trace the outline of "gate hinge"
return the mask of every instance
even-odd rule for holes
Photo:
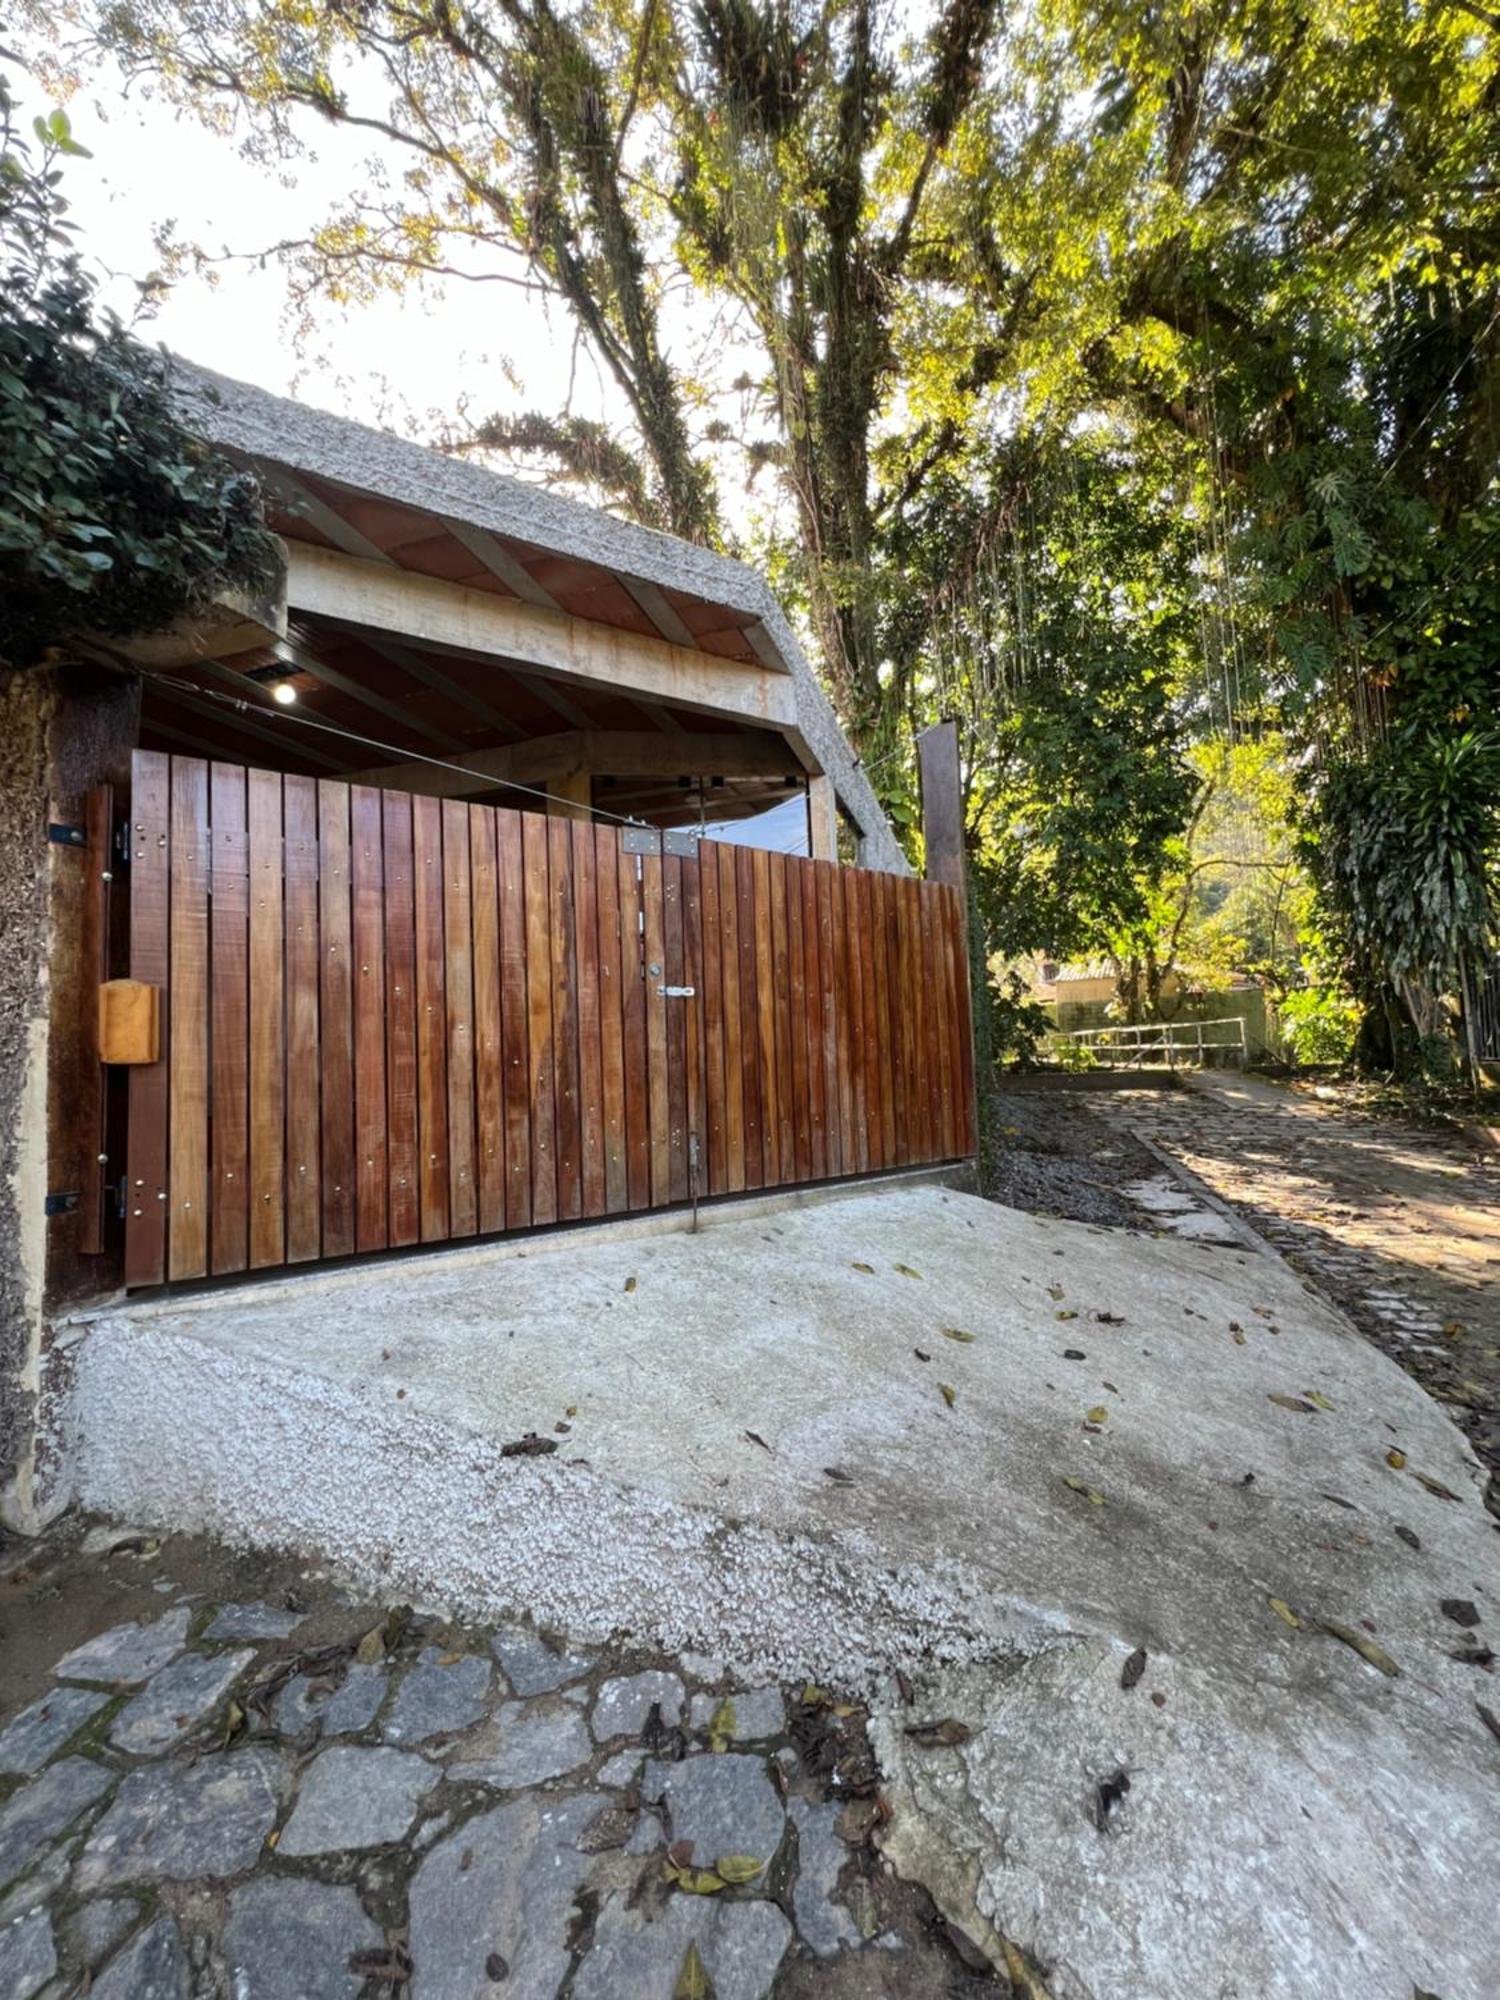
[[[56,823],[49,823],[47,831],[48,842],[76,847],[83,847],[87,845],[87,831],[82,825]]]
[[[77,1211],[81,1204],[81,1193],[76,1190],[60,1192],[48,1193],[45,1198],[44,1214],[48,1217],[73,1213]]]

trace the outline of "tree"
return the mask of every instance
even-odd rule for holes
[[[0,77],[0,254],[6,279],[0,306],[0,667],[29,668],[51,647],[83,631],[118,637],[163,626],[227,585],[263,583],[275,570],[276,544],[262,526],[254,482],[190,438],[173,415],[166,366],[112,318],[95,311],[92,281],[71,247],[58,160],[83,155],[61,110],[33,123],[34,145],[21,136],[10,90]]]

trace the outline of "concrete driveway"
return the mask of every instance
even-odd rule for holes
[[[579,1639],[707,1649],[761,1675],[799,1675],[876,1691],[876,1733],[895,1808],[885,1847],[1006,1968],[1055,2000],[1266,2000],[1324,1994],[1493,2000],[1500,1922],[1487,1874],[1500,1832],[1500,1745],[1481,1711],[1500,1707],[1486,1655],[1500,1603],[1500,1560],[1473,1453],[1433,1403],[1273,1256],[1032,1217],[935,1186],[908,1186],[707,1216],[700,1234],[594,1235],[260,1287],[99,1321],[80,1343],[77,1414],[83,1499],[129,1519],[314,1552],[360,1586],[493,1618],[524,1612]]]

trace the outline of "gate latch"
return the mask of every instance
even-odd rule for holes
[[[695,987],[686,985],[662,985],[657,988],[658,996],[668,998],[690,998],[695,996]]]
[[[48,1193],[45,1198],[44,1214],[48,1217],[75,1213],[81,1207],[81,1193],[75,1190]]]

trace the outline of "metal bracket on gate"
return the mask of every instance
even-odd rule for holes
[[[74,1190],[47,1194],[45,1198],[44,1213],[47,1217],[75,1213],[81,1205],[81,1192]]]
[[[624,853],[637,855],[660,854],[662,850],[662,836],[659,830],[647,827],[627,826],[621,834],[621,848]]]
[[[697,856],[700,837],[696,831],[679,829],[666,831],[662,835],[662,849],[665,854],[691,859]]]
[[[690,998],[695,996],[695,987],[688,985],[659,985],[657,989],[658,996],[666,998]]]

